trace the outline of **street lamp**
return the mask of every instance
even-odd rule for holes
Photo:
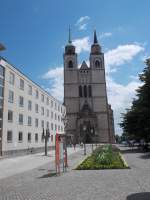
[[[48,127],[45,132],[44,128],[43,127],[42,139],[46,140],[45,141],[45,156],[47,156],[47,146],[48,138],[50,137],[50,133]]]
[[[66,167],[68,167],[68,163],[67,150],[67,141],[66,128],[68,121],[68,120],[65,113],[62,115],[62,120],[64,124],[64,127],[65,137],[66,135],[64,144],[65,154],[65,163]]]
[[[92,154],[93,152],[93,139],[94,129],[92,127],[90,130],[92,138]]]
[[[86,155],[86,132],[87,128],[86,125],[83,125],[83,134],[84,132],[83,136],[84,148],[84,155]]]

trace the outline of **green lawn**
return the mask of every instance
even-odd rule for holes
[[[113,147],[111,146],[113,145],[105,145],[103,146],[98,148],[94,151],[92,155],[86,158],[82,163],[78,165],[76,169],[79,170],[86,170],[103,169],[124,169],[129,168],[128,166],[123,159],[118,149]]]

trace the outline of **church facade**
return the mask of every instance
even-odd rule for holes
[[[89,67],[85,61],[83,61],[81,66],[82,67],[78,68],[78,58],[77,54],[75,50],[75,46],[73,45],[69,33],[69,39],[68,43],[65,47],[64,58],[64,103],[66,107],[66,119],[67,117],[66,133],[73,141],[77,143],[83,141],[87,143],[95,142],[106,143],[114,143],[114,126],[113,111],[108,103],[107,96],[106,85],[105,72],[104,55],[98,42],[96,34],[96,30],[94,33],[94,40],[91,46],[91,50],[89,60]]]

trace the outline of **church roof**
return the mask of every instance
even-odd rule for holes
[[[80,69],[82,70],[89,69],[85,61],[83,61],[81,66]]]

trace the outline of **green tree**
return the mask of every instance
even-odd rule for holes
[[[150,139],[150,59],[147,59],[145,63],[146,63],[146,66],[143,71],[139,76],[140,81],[144,84],[137,89],[137,98],[133,100],[132,104],[131,109],[127,110],[128,111],[124,114],[123,115],[123,119],[121,124],[120,125],[123,129],[124,132],[131,138],[139,139],[143,138],[147,141],[149,141]]]

